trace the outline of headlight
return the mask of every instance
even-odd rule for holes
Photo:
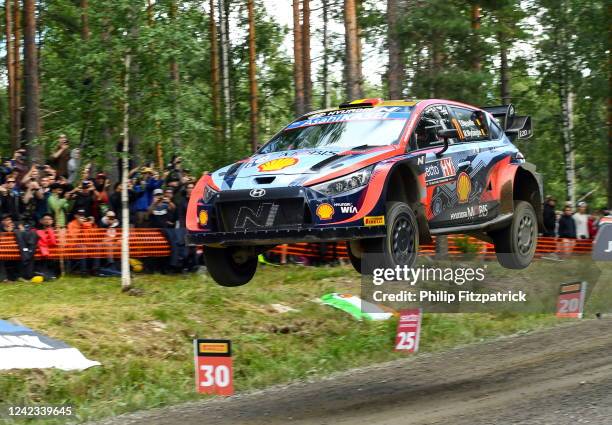
[[[205,203],[209,203],[212,198],[219,192],[213,189],[209,186],[205,186],[203,195],[203,199]]]
[[[328,196],[334,196],[366,185],[369,181],[374,165],[371,166],[342,177],[319,184],[311,187],[314,190]]]

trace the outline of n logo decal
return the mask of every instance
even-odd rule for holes
[[[238,229],[244,229],[252,227],[272,227],[278,211],[279,205],[272,203],[261,203],[256,212],[250,208],[245,206],[241,207],[237,216],[234,227]]]

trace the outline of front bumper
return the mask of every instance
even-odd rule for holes
[[[272,245],[301,242],[326,242],[379,237],[385,236],[385,226],[368,227],[364,226],[346,227],[325,227],[325,228],[315,227],[310,227],[275,229],[237,231],[231,232],[190,232],[187,236],[187,245],[205,245],[222,247],[229,246]]]

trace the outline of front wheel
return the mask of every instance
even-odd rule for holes
[[[362,258],[362,269],[364,273],[371,274],[375,268],[380,268],[413,267],[418,255],[419,239],[418,223],[414,212],[407,203],[397,202],[389,202],[387,205],[387,212],[385,216],[386,232],[386,237],[375,239],[368,239],[364,240],[364,258]]]
[[[532,260],[535,254],[537,242],[538,226],[537,216],[533,207],[530,203],[523,201],[516,201],[512,222],[505,228],[490,234],[493,240],[498,261],[503,267],[511,269],[522,269],[528,267]]]
[[[244,248],[234,247],[224,248],[204,247],[203,255],[204,253],[205,264],[210,275],[219,285],[229,287],[234,287],[243,285],[249,282],[253,277],[256,271],[258,263],[257,255]]]

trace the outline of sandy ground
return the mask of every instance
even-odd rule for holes
[[[297,424],[301,425],[338,424],[398,425],[417,424],[487,425],[494,424],[612,424],[612,318],[568,323],[558,327],[462,347],[440,353],[416,355],[400,360],[336,374],[326,379],[276,387],[223,399],[215,399],[131,414],[109,419],[99,424],[204,424],[209,425],[232,424]]]

